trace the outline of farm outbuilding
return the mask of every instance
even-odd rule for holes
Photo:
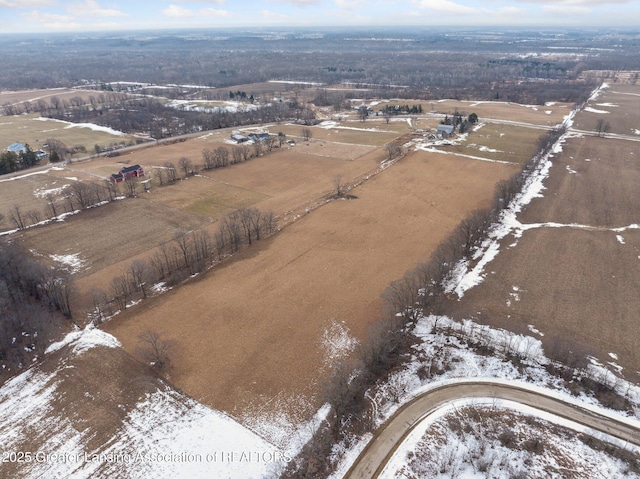
[[[119,172],[110,176],[109,179],[112,183],[119,183],[135,177],[144,177],[145,175],[143,168],[137,164],[131,166],[122,168]]]
[[[439,124],[437,128],[437,133],[443,138],[447,138],[453,134],[455,128],[453,125]]]
[[[262,133],[250,133],[248,136],[249,139],[255,142],[261,142],[265,141],[270,137],[269,133],[264,132]]]
[[[18,155],[27,151],[27,147],[26,145],[21,143],[15,142],[10,145],[7,149],[8,152],[12,152]]]
[[[231,140],[238,144],[246,142],[250,139],[240,134],[234,134],[232,135],[231,136]]]

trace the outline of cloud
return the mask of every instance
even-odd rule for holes
[[[581,7],[596,6],[600,5],[617,4],[624,4],[629,3],[633,0],[552,0],[517,0],[521,2],[532,3],[537,3],[548,4],[545,8],[549,7],[560,6]]]
[[[343,9],[352,9],[361,8],[365,6],[366,2],[366,0],[334,0],[335,4],[340,8]]]
[[[199,11],[198,10],[198,15],[201,15],[211,17],[228,17],[232,15],[229,11],[225,10],[209,8],[206,8]]]
[[[75,22],[73,16],[41,12],[37,10],[34,10],[30,12],[21,14],[21,16],[25,19],[27,23],[34,24],[38,24],[50,30],[67,31],[78,30],[82,24]]]
[[[271,11],[265,9],[261,11],[261,16],[266,20],[271,22],[278,21],[288,21],[292,18],[288,15],[275,12]]]
[[[182,18],[205,17],[227,17],[232,16],[230,12],[226,10],[216,9],[208,7],[200,10],[193,10],[172,4],[167,8],[161,11],[165,16],[173,18]]]
[[[560,3],[561,4],[545,5],[542,7],[545,12],[556,15],[570,16],[577,15],[586,15],[591,13],[591,9],[587,7],[581,6],[564,4]]]
[[[512,6],[501,7],[497,12],[497,14],[501,16],[514,16],[521,15],[525,14],[527,10],[525,9]]]
[[[224,5],[226,2],[226,0],[176,0],[177,2],[182,3],[188,2],[193,3],[207,3],[215,5]]]
[[[96,0],[87,0],[82,3],[75,3],[66,8],[67,12],[75,16],[92,17],[124,17],[128,16],[127,14],[115,9],[107,9],[101,8]]]
[[[422,8],[436,11],[447,14],[462,15],[471,15],[479,13],[478,9],[457,3],[447,0],[415,0],[413,3]]]
[[[13,8],[23,8],[43,6],[52,6],[58,3],[54,0],[0,0],[0,7]]]
[[[197,14],[194,11],[186,8],[171,4],[165,9],[161,11],[165,16],[175,18],[186,18],[193,17]]]
[[[304,7],[312,5],[316,5],[320,3],[322,1],[320,0],[271,0],[275,3],[284,3],[294,5],[292,6]]]

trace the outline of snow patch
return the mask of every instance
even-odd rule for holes
[[[46,188],[41,188],[34,190],[34,196],[38,197],[39,198],[45,198],[50,195],[58,195],[62,193],[64,189],[65,189],[70,185],[68,184],[62,185],[64,186],[54,188],[44,189]]]
[[[333,320],[330,325],[323,333],[321,339],[321,344],[326,354],[325,363],[330,364],[347,356],[350,352],[354,350],[358,343],[357,339],[349,335],[349,329],[344,323]]]
[[[544,333],[543,333],[536,328],[535,327],[535,326],[530,324],[530,325],[527,326],[528,328],[531,332],[540,336],[544,336]]]
[[[76,254],[63,255],[49,254],[50,258],[59,263],[63,265],[69,269],[71,273],[75,273],[79,271],[84,265],[85,261],[80,258],[79,253],[74,253]]]
[[[76,128],[87,128],[93,131],[97,131],[105,133],[116,136],[125,136],[125,133],[108,127],[99,125],[92,123],[75,123],[62,120],[54,119],[43,117],[34,118],[35,121],[55,122],[62,123],[66,124],[65,129]]]
[[[73,347],[72,352],[77,355],[99,346],[113,348],[117,348],[122,346],[120,342],[113,336],[89,324],[83,331],[81,335],[77,339],[73,341]]]
[[[623,236],[619,235],[616,235],[616,238],[619,243],[623,245],[625,244],[625,242]]]
[[[584,110],[585,111],[593,113],[602,114],[609,114],[610,112],[605,110],[601,110],[590,107],[585,107]]]

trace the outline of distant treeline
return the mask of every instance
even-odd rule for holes
[[[121,94],[111,103],[102,104],[98,109],[89,104],[73,105],[69,104],[68,108],[52,109],[47,110],[47,116],[74,122],[88,122],[110,127],[126,133],[148,132],[154,139],[159,139],[202,131],[260,123],[295,121],[307,124],[313,122],[315,116],[312,110],[296,102],[270,102],[257,106],[249,105],[245,108],[240,107],[236,109],[212,108],[205,111],[172,108],[153,98],[136,99]]]
[[[305,83],[345,84],[364,89],[390,89],[400,91],[402,98],[442,99],[447,98],[501,99],[520,102],[575,101],[573,91],[582,89],[582,85],[574,83],[581,71],[591,69],[636,69],[640,60],[636,36],[618,31],[596,36],[593,31],[560,32],[558,36],[532,31],[489,33],[478,36],[472,32],[410,30],[404,28],[395,32],[377,32],[381,36],[375,41],[372,30],[327,32],[313,38],[298,37],[288,32],[270,39],[225,30],[222,40],[209,31],[199,39],[186,40],[178,35],[163,32],[151,39],[134,40],[128,35],[78,39],[71,36],[20,38],[7,38],[3,43],[3,67],[0,71],[0,85],[8,89],[90,86],[107,89],[110,82],[121,80],[162,85],[198,85],[222,92],[220,98],[229,98],[229,88],[274,80],[298,81],[301,89]],[[382,41],[391,35],[404,41]],[[572,53],[560,56],[559,51]]]

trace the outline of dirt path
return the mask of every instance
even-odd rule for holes
[[[455,400],[470,398],[494,398],[513,401],[537,409],[591,428],[640,447],[640,428],[637,422],[626,422],[609,416],[605,413],[573,404],[540,391],[518,386],[499,383],[473,381],[443,385],[420,395],[404,405],[380,428],[349,470],[345,477],[350,479],[373,478],[378,477],[395,452],[412,430],[416,428],[426,417],[445,405]]]

